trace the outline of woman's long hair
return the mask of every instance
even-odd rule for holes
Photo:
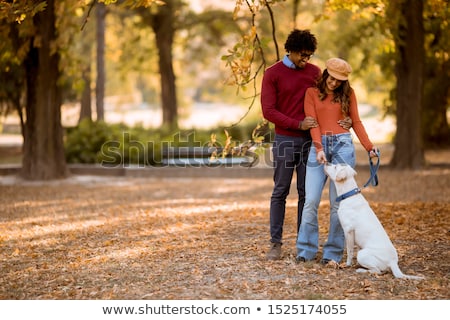
[[[332,101],[341,105],[341,110],[344,116],[345,117],[349,116],[350,102],[350,96],[352,92],[352,89],[350,85],[348,80],[344,80],[339,87],[335,89],[333,93],[333,97]],[[329,76],[327,69],[325,69],[322,75],[319,79],[317,83],[317,87],[319,90],[319,98],[322,102],[327,96],[327,91],[326,81]]]

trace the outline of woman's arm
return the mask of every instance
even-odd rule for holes
[[[356,96],[354,91],[352,91],[352,93],[350,97],[350,106],[349,113],[350,117],[352,120],[352,126],[359,140],[364,147],[368,152],[375,148],[373,144],[370,140],[363,124],[360,118],[358,109],[357,104]]]
[[[304,108],[306,117],[313,118],[313,119],[317,120],[318,119],[315,107],[315,99],[314,95],[316,94],[316,90],[310,88],[306,91],[304,104]],[[318,151],[323,149],[321,141],[321,133],[320,126],[317,121],[316,121],[316,125],[310,129],[311,137],[312,135],[312,140],[315,146]]]

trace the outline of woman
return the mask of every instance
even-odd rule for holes
[[[323,189],[327,179],[323,169],[323,164],[327,162],[334,163],[346,163],[351,166],[355,167],[355,150],[349,128],[342,127],[342,122],[346,117],[350,117],[352,121],[352,126],[361,143],[369,153],[371,157],[377,156],[377,150],[369,139],[358,113],[356,97],[354,91],[349,84],[348,77],[352,70],[350,65],[344,60],[337,58],[331,58],[326,63],[326,68],[318,82],[317,87],[311,88],[306,91],[305,102],[305,114],[316,119],[319,126],[311,129],[313,144],[309,153],[305,184],[306,194],[301,223],[297,241],[297,261],[302,262],[314,259],[318,251],[319,234],[318,229],[318,209]],[[336,201],[336,192],[334,184],[330,183],[329,193],[330,197],[330,225],[328,239],[323,248],[322,264],[326,264],[332,260],[338,263],[342,260],[345,238],[338,219],[337,210],[339,205]]]

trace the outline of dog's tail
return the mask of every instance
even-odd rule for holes
[[[393,274],[396,278],[407,279],[417,280],[421,280],[425,279],[425,278],[421,276],[407,275],[402,272],[399,267],[397,263],[393,263],[390,267]]]

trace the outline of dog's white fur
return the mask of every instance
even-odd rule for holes
[[[339,220],[343,229],[345,234],[347,254],[347,266],[351,266],[355,244],[360,248],[357,254],[357,260],[360,265],[366,269],[358,269],[357,272],[362,272],[381,273],[390,269],[396,278],[418,279],[423,279],[423,277],[407,275],[403,274],[398,265],[398,257],[397,252],[379,220],[361,193],[359,193],[341,201],[339,207],[338,212]],[[325,172],[335,184],[338,196],[358,187],[354,177],[357,171],[345,164],[340,164],[334,165],[328,164],[324,166]]]

